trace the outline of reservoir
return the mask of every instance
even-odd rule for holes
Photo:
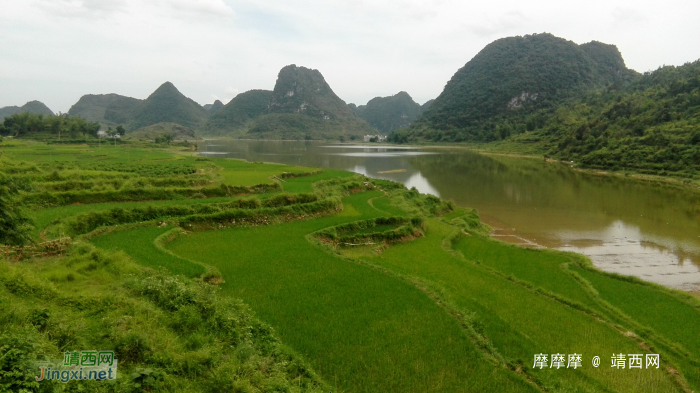
[[[493,228],[495,238],[528,247],[544,247],[576,252],[586,255],[602,270],[633,276],[670,287],[688,291],[700,291],[700,192],[674,185],[618,176],[605,176],[581,172],[561,163],[547,163],[543,159],[485,155],[459,148],[421,148],[385,145],[342,145],[322,142],[298,141],[208,140],[199,143],[199,154],[203,156],[236,158],[248,160],[348,170],[371,177],[392,180],[454,202],[458,205],[477,209],[483,221]]]

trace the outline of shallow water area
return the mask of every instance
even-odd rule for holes
[[[700,291],[700,192],[678,186],[623,177],[597,175],[576,171],[568,166],[537,159],[482,155],[463,149],[438,149],[372,144],[339,144],[305,141],[216,140],[216,144],[203,142],[199,147],[200,154],[295,165],[348,170],[371,177],[397,181],[425,193],[429,193],[453,201],[460,206],[476,208],[485,223],[493,227],[495,238],[528,247],[545,247],[577,252],[589,256],[597,267],[607,271],[630,275],[671,287],[689,291]]]

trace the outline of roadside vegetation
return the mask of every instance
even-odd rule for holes
[[[493,240],[476,212],[390,182],[344,172],[191,156],[188,146],[155,147],[151,144],[107,145],[58,145],[16,140],[0,143],[0,195],[3,223],[0,278],[0,319],[0,391],[83,391],[394,392],[539,392],[686,392],[700,389],[700,341],[692,328],[700,323],[700,302],[694,297],[637,280],[597,271],[586,258],[570,253],[525,249]],[[115,349],[119,362],[119,376],[114,382],[35,382],[33,362],[41,358],[60,359],[64,350]],[[610,368],[611,354],[660,354],[660,367],[636,370]],[[534,368],[533,357],[538,354],[583,354],[583,363],[576,369]],[[591,366],[592,356],[601,356],[600,368]]]

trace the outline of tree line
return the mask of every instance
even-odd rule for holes
[[[5,118],[0,125],[0,135],[7,136],[41,138],[63,138],[74,139],[90,137],[97,137],[100,129],[100,124],[93,122],[89,122],[82,117],[70,116],[63,114],[46,116],[39,114],[25,112],[11,115]],[[121,128],[122,133],[125,130]]]

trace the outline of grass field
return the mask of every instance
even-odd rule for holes
[[[109,212],[110,216],[98,213],[68,248],[29,253],[6,251],[0,264],[0,307],[11,311],[0,315],[0,352],[12,342],[25,348],[13,364],[0,355],[0,386],[18,375],[15,364],[26,364],[42,353],[57,357],[65,348],[118,346],[125,368],[115,389],[93,384],[79,385],[87,391],[138,391],[134,384],[154,370],[158,376],[150,386],[156,391],[325,392],[688,392],[700,390],[700,300],[633,279],[606,274],[591,268],[583,256],[548,250],[525,249],[490,239],[474,211],[379,180],[371,180],[349,172],[196,157],[178,147],[166,149],[145,145],[51,145],[22,141],[0,144],[0,174],[16,181],[27,201],[40,192],[50,197],[67,191],[81,195],[104,189],[126,191],[163,197],[150,200],[70,204],[63,206],[31,205],[26,211],[35,220],[34,238],[43,241],[66,235],[55,229],[90,212]],[[404,217],[342,235],[361,235],[391,230],[417,216],[421,229],[397,243],[380,240],[371,245],[339,248],[312,233],[340,225],[380,217]],[[635,370],[610,367],[612,354],[660,354],[661,368]],[[581,367],[556,369],[532,367],[535,354],[582,354]],[[171,217],[129,215],[135,208],[197,206],[197,213],[170,211]],[[31,371],[19,370],[24,379],[9,390],[44,391],[50,387],[31,384]],[[187,232],[173,226],[184,215],[197,225]],[[304,210],[305,204],[332,200],[316,210]],[[265,204],[286,207],[279,214],[262,208]],[[244,211],[265,212],[248,222]],[[167,195],[169,187],[181,187],[183,195]],[[258,201],[236,210],[241,198]],[[210,215],[206,203],[224,206]],[[600,367],[592,367],[593,355],[601,357]],[[63,392],[70,384],[49,386]]]

